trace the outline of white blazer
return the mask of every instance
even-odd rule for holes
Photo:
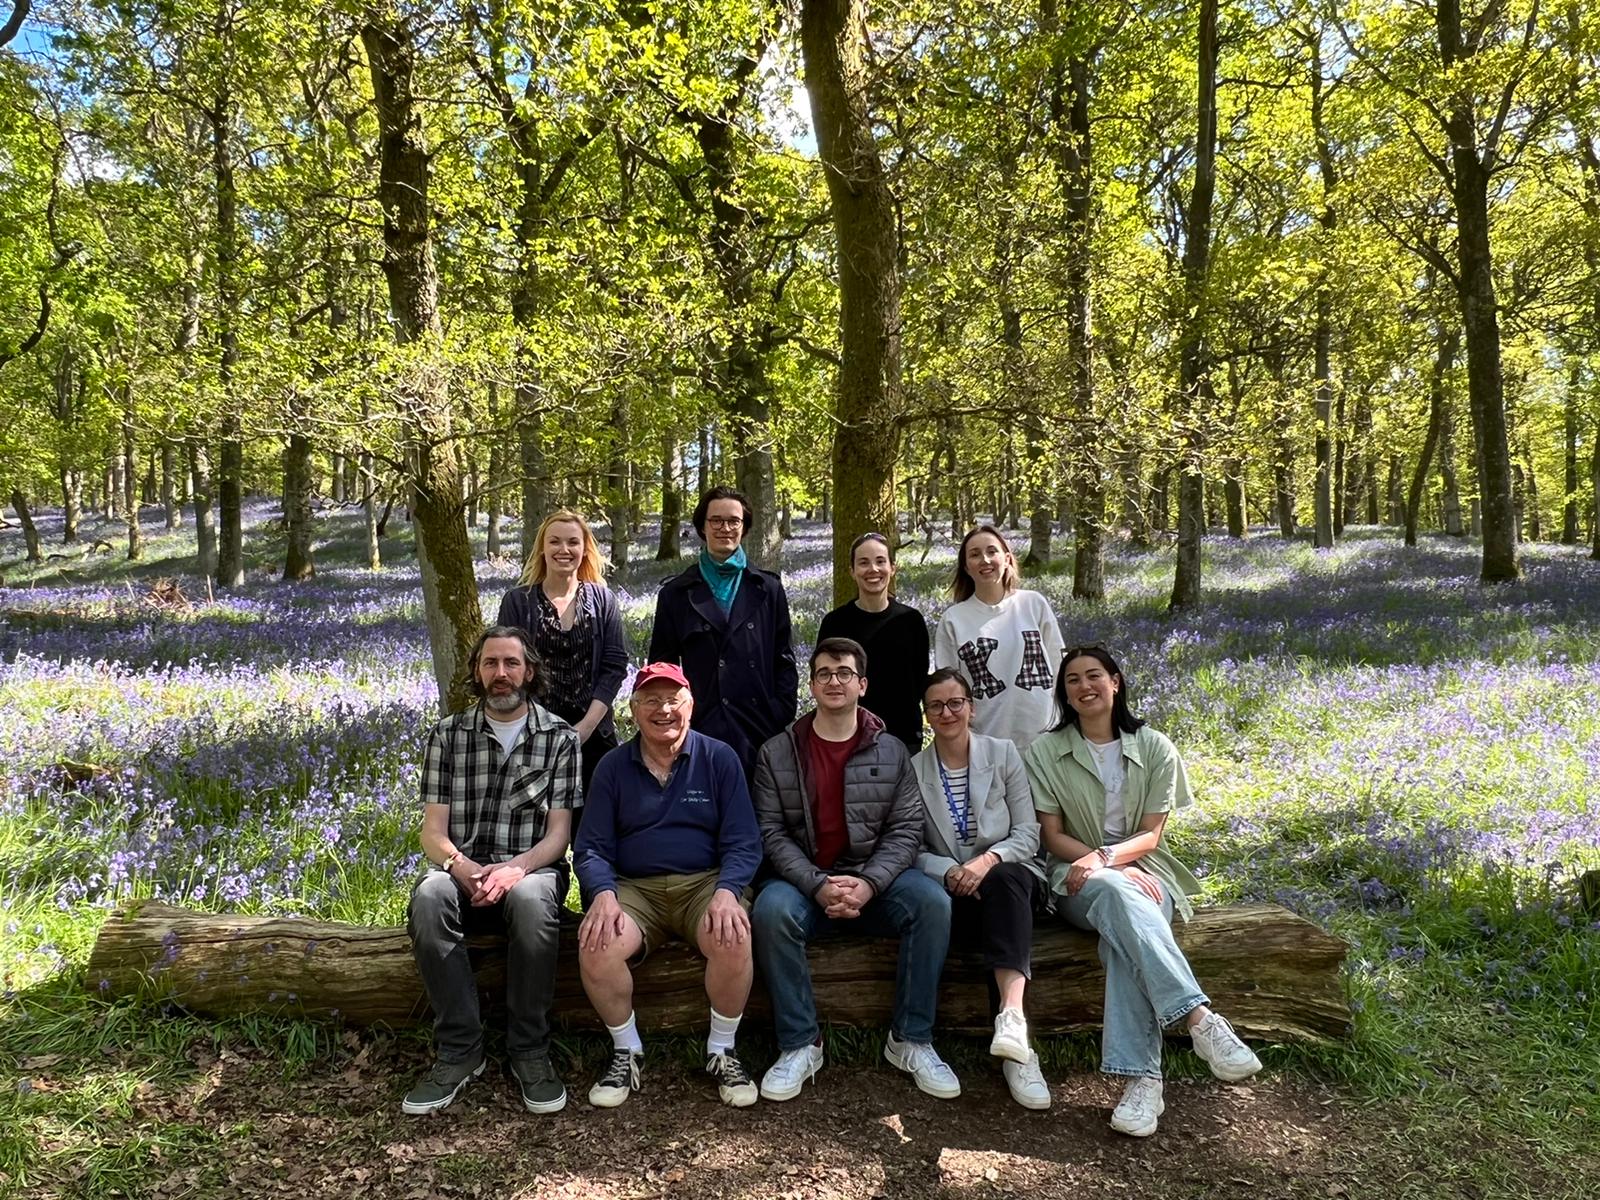
[[[1023,863],[1043,882],[1046,878],[1037,860],[1041,834],[1021,756],[1013,742],[972,732],[970,736],[968,771],[968,806],[975,845],[961,848],[940,779],[936,743],[931,743],[911,759],[924,807],[924,847],[914,865],[942,883],[949,869],[985,852],[994,852],[1003,862]]]

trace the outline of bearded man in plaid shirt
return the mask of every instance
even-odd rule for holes
[[[566,853],[574,809],[581,805],[579,738],[574,729],[534,701],[538,682],[537,656],[524,630],[496,625],[480,636],[468,662],[478,704],[438,721],[429,735],[421,778],[423,853],[434,866],[413,891],[407,921],[417,965],[434,1012],[437,1062],[401,1104],[407,1114],[429,1113],[447,1107],[485,1065],[477,986],[464,942],[468,934],[485,930],[506,934],[507,1063],[529,1112],[550,1113],[563,1109],[568,1097],[549,1059],[549,1011],[554,993],[560,910],[568,888]]]

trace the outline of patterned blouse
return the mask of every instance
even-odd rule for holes
[[[542,588],[532,588],[535,608],[532,633],[543,671],[548,708],[570,723],[575,723],[587,712],[592,695],[592,665],[591,598],[587,593],[590,583],[581,583],[572,601],[573,625],[563,630],[560,615]]]

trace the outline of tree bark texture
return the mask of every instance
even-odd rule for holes
[[[1416,546],[1420,510],[1431,465],[1441,440],[1447,406],[1447,378],[1459,349],[1460,330],[1448,329],[1438,339],[1435,358],[1430,375],[1430,389],[1429,418],[1423,446],[1411,483],[1406,505],[1404,539],[1406,546]]]
[[[197,542],[197,569],[201,575],[214,579],[217,565],[217,535],[213,502],[213,483],[209,452],[203,440],[197,436],[191,436],[186,441]]]
[[[291,432],[285,457],[285,519],[287,538],[283,576],[284,581],[299,581],[311,578],[315,573],[312,551],[312,501],[314,477],[311,439],[302,432]]]
[[[164,511],[166,528],[173,531],[181,526],[181,510],[178,500],[178,466],[176,449],[172,438],[164,435],[161,442],[161,501]]]
[[[484,622],[463,510],[462,480],[453,441],[452,409],[442,365],[435,360],[441,337],[438,309],[438,275],[434,256],[428,199],[430,164],[413,87],[416,48],[408,21],[385,13],[362,27],[378,117],[380,162],[379,191],[385,247],[383,266],[397,341],[420,348],[402,403],[408,407],[408,463],[425,613],[434,672],[443,710],[456,712],[471,700],[464,665]]]
[[[427,1007],[405,929],[269,917],[222,915],[141,902],[112,915],[102,927],[88,964],[84,985],[94,994],[159,998],[214,1016],[266,1012],[339,1019],[356,1024],[414,1025],[427,1019]],[[1348,947],[1313,924],[1275,905],[1199,908],[1191,921],[1176,926],[1177,940],[1214,1003],[1247,1036],[1284,1041],[1327,1041],[1348,1036],[1351,1018],[1339,972]],[[1051,921],[1035,929],[1028,1019],[1035,1032],[1057,1033],[1097,1027],[1103,1017],[1104,981],[1095,938]],[[896,961],[891,941],[840,939],[812,946],[809,953],[819,1012],[832,1024],[886,1026],[892,1009]],[[653,953],[635,972],[635,1003],[641,1027],[660,1032],[700,1032],[705,1025],[704,961],[690,948],[674,942]],[[944,971],[939,1000],[940,1030],[988,1034],[992,1029],[985,969],[976,955],[952,952]],[[564,914],[552,1018],[560,1028],[594,1030],[600,1026],[578,979],[576,916]],[[500,1007],[504,974],[503,941],[484,937],[471,943],[486,1008]],[[745,1013],[764,1023],[771,1009],[759,978]]]
[[[1568,385],[1564,399],[1564,421],[1563,436],[1564,458],[1564,493],[1561,544],[1576,545],[1579,539],[1579,459],[1578,454],[1580,363],[1575,355],[1569,367]]]
[[[855,593],[847,562],[850,542],[861,533],[873,529],[897,539],[895,468],[899,448],[901,405],[901,328],[897,222],[894,202],[873,133],[869,108],[865,0],[803,0],[801,34],[806,82],[819,151],[832,204],[839,282],[841,363],[837,373],[836,422],[832,449],[834,604],[842,604]]]
[[[123,486],[123,500],[127,534],[127,557],[131,562],[143,558],[144,542],[140,518],[139,490],[132,385],[126,381],[122,384],[121,443]]]
[[[1175,609],[1197,605],[1202,592],[1202,550],[1206,519],[1204,485],[1205,420],[1210,405],[1206,293],[1209,273],[1212,209],[1216,177],[1217,103],[1217,0],[1201,0],[1197,37],[1198,119],[1195,170],[1185,220],[1184,278],[1185,320],[1180,357],[1180,393],[1186,408],[1185,442],[1180,466],[1178,539],[1171,607]]]
[[[683,517],[683,496],[677,484],[679,449],[674,435],[670,430],[662,435],[660,451],[660,466],[662,493],[660,534],[655,558],[658,562],[675,560],[681,555],[680,534]]]
[[[1331,342],[1332,334],[1331,268],[1324,266],[1317,288],[1313,342],[1315,390],[1314,411],[1315,430],[1314,523],[1314,546],[1322,550],[1333,547],[1335,534],[1334,487],[1331,444],[1332,420]],[[1319,33],[1309,41],[1310,57],[1311,121],[1318,152],[1319,173],[1323,192],[1323,205],[1318,217],[1327,249],[1339,221],[1333,198],[1339,180],[1325,124],[1325,81]]]
[[[236,185],[232,143],[233,99],[230,82],[224,70],[207,116],[211,127],[216,215],[214,246],[217,286],[218,342],[220,350],[219,378],[222,394],[219,465],[216,479],[219,519],[215,574],[219,587],[235,588],[245,582],[242,541],[243,468],[242,399],[236,394],[235,376],[238,359],[239,286],[238,281],[239,240]],[[232,42],[231,10],[226,4],[217,6],[216,33],[224,46]]]
[[[23,531],[26,550],[26,561],[34,563],[43,562],[42,548],[39,535],[24,494],[20,487],[13,487],[11,494],[11,503]]]

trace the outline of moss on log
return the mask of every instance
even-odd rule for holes
[[[426,1020],[427,1007],[404,928],[359,926],[302,919],[204,913],[144,901],[109,917],[91,954],[85,986],[109,997],[137,995],[170,1001],[196,1012],[220,1015],[260,1012],[398,1025]],[[1313,924],[1275,905],[1249,905],[1198,909],[1192,922],[1178,927],[1178,939],[1208,994],[1242,1034],[1266,1040],[1315,1041],[1344,1037],[1351,1017],[1340,973],[1347,946]],[[1050,922],[1036,930],[1028,1009],[1035,1032],[1063,1032],[1097,1027],[1101,1023],[1104,980],[1094,938]],[[830,1023],[853,1026],[884,1026],[891,1010],[896,958],[892,942],[843,939],[812,946],[810,957],[819,1012]],[[665,1031],[699,1031],[707,1018],[700,958],[676,943],[652,954],[636,974],[636,1003],[642,1027]],[[976,957],[954,953],[946,965],[939,1004],[940,1030],[985,1032],[991,1029],[985,973]],[[579,981],[574,919],[564,924],[553,1018],[562,1028],[599,1028]],[[496,1008],[504,971],[503,943],[492,937],[471,942],[487,1010]],[[764,1021],[769,1004],[759,978],[748,1012]]]

